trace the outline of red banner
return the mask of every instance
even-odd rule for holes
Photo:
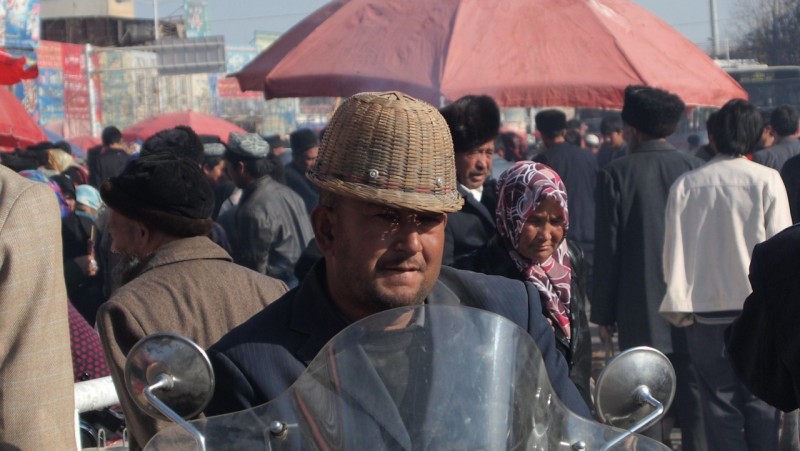
[[[83,45],[63,43],[62,48],[64,83],[64,112],[66,123],[69,124],[70,136],[87,135],[92,135],[90,116],[90,105],[89,86],[86,67],[86,59]]]

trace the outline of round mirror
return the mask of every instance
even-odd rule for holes
[[[607,424],[627,430],[654,411],[656,407],[643,403],[637,392],[643,387],[647,387],[651,396],[664,405],[664,414],[669,407],[674,397],[676,388],[676,376],[672,365],[664,354],[652,348],[646,347],[635,347],[627,350],[612,358],[598,376],[595,388],[595,405],[599,420]],[[657,417],[641,428],[646,429],[661,418]]]
[[[128,355],[125,368],[125,379],[127,388],[137,406],[153,417],[159,419],[168,419],[147,401],[143,390],[155,383],[160,375],[166,375],[171,381],[171,387],[167,389],[158,389],[153,394],[183,419],[192,418],[199,414],[211,399],[214,389],[214,376],[211,364],[204,350],[187,338],[176,334],[166,333],[157,333],[145,337],[135,344]]]

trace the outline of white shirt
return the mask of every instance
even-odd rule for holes
[[[771,237],[792,224],[786,191],[779,172],[743,158],[717,155],[706,164],[679,177],[671,187],[666,208],[666,222],[663,258],[664,274],[667,291],[660,307],[660,313],[676,326],[687,326],[694,322],[693,312],[720,312],[741,310],[745,299],[752,291],[748,278],[750,260],[754,245]]]
[[[483,186],[482,184],[479,188],[473,189],[467,188],[466,186],[462,185],[461,185],[465,190],[469,191],[478,202],[480,202],[482,198]]]

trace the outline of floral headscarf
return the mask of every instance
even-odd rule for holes
[[[518,253],[519,240],[524,225],[539,205],[547,198],[554,198],[563,210],[565,235],[568,228],[569,220],[566,189],[559,175],[552,169],[544,164],[527,161],[521,161],[516,163],[501,175],[498,184],[498,202],[496,212],[497,231],[516,266],[537,288],[542,297],[546,312],[569,340],[571,333],[569,315],[570,309],[571,269],[566,240],[562,241],[554,253],[545,262],[536,262]]]

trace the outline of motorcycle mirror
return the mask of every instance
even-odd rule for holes
[[[183,425],[183,419],[191,418],[201,413],[212,397],[214,389],[214,376],[211,364],[204,350],[191,340],[178,334],[166,333],[156,333],[143,338],[134,345],[127,357],[125,368],[125,380],[127,388],[137,406],[155,419],[169,419]]]
[[[637,347],[626,350],[610,360],[598,376],[595,387],[595,406],[598,419],[607,424],[627,430],[632,433],[650,426],[660,419],[666,412],[674,397],[676,388],[676,376],[672,365],[664,354],[650,347]]]

